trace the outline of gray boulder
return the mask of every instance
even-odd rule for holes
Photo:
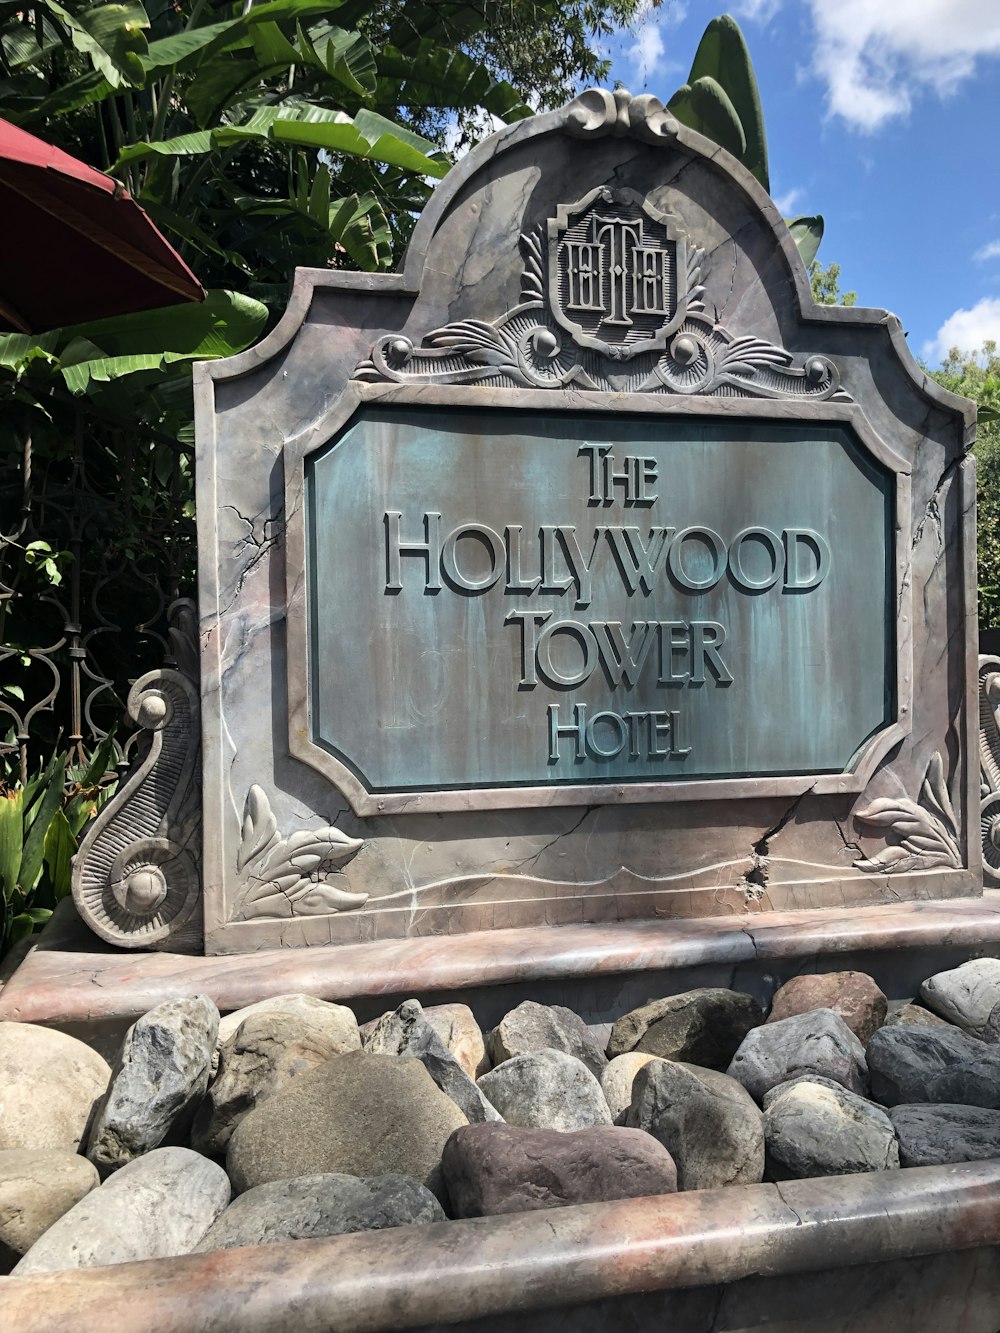
[[[680,1190],[709,1189],[728,1185],[760,1183],[765,1162],[762,1114],[740,1082],[720,1072],[680,1062],[653,1061],[638,1072],[634,1083],[632,1103],[626,1116],[626,1125],[644,1130],[664,1145],[676,1163]]]
[[[0,1022],[0,1095],[3,1101],[0,1116],[0,1150],[23,1149],[60,1149],[75,1153],[80,1145],[97,1102],[107,1090],[112,1071],[106,1061],[82,1041],[52,1029],[30,1023]]]
[[[782,1083],[774,1086],[764,1094],[761,1104],[764,1111],[768,1109],[772,1103],[790,1089],[802,1083],[806,1083],[837,1090],[842,1090],[842,1085],[831,1079],[818,1075],[801,1075]]]
[[[440,1204],[430,1191],[410,1177],[394,1173],[366,1180],[336,1172],[268,1182],[253,1188],[236,1198],[215,1222],[195,1249],[199,1252],[320,1237],[446,1220]]]
[[[619,1018],[613,1026],[607,1049],[608,1056],[612,1058],[633,1050],[649,1053],[664,1058],[716,1068],[727,1066],[748,1033],[763,1022],[763,1010],[751,996],[723,988],[703,988],[648,1002]]]
[[[940,972],[927,979],[921,986],[920,995],[925,1004],[945,1019],[976,1035],[986,1026],[992,1009],[1000,1002],[1000,959],[992,958],[972,959],[956,968]]]
[[[940,1165],[1000,1157],[1000,1110],[952,1104],[933,1105],[900,1105],[890,1109],[889,1114],[898,1139],[901,1164],[906,1167]]]
[[[418,1000],[409,999],[396,1010],[383,1016],[370,1031],[365,1043],[365,1049],[373,1054],[410,1056],[421,1061],[440,1089],[458,1105],[470,1123],[498,1120],[502,1118],[454,1057],[425,1015]]]
[[[914,1002],[894,1003],[890,1002],[888,1015],[883,1026],[937,1026],[954,1028],[955,1026],[923,1006]]]
[[[598,1081],[582,1061],[558,1050],[544,1050],[507,1058],[479,1080],[479,1084],[490,1101],[509,1124],[527,1127],[569,1131],[613,1123],[610,1112]]]
[[[884,1111],[836,1084],[822,1085],[803,1079],[788,1088],[768,1105],[764,1113],[764,1131],[768,1174],[771,1179],[801,1178],[885,1170],[900,1167],[900,1158],[893,1124]]]
[[[227,1166],[234,1188],[239,1194],[265,1182],[301,1176],[334,1173],[364,1177],[405,1174],[439,1194],[441,1154],[450,1132],[468,1122],[458,1106],[438,1088],[421,1062],[407,1057],[376,1055],[359,1051],[339,1056],[301,1075],[249,1112],[236,1128],[228,1145]]]
[[[561,1051],[581,1061],[598,1079],[607,1062],[601,1043],[592,1034],[584,1021],[570,1009],[556,1005],[544,1005],[531,1001],[525,1001],[507,1014],[489,1034],[487,1041],[488,1054],[494,1067],[515,1057],[544,1050]]]
[[[104,1175],[163,1143],[172,1130],[189,1127],[187,1123],[206,1092],[217,1035],[220,1014],[208,996],[198,995],[170,1001],[153,1008],[128,1029],[105,1100],[98,1111],[87,1145],[87,1155]]]
[[[290,1083],[294,1078],[342,1053],[342,1024],[335,1013],[332,1017],[325,1011],[336,1007],[321,1005],[299,1012],[264,1009],[250,1014],[218,1051],[217,1072],[197,1112],[192,1129],[191,1147],[208,1155],[223,1156],[235,1126],[256,1105]]]
[[[0,1151],[0,1245],[19,1256],[24,1254],[50,1226],[99,1184],[98,1172],[92,1163],[83,1157],[65,1150],[39,1150],[15,1149]]]
[[[327,1039],[337,1043],[336,1055],[361,1048],[361,1040],[355,1015],[349,1008],[302,993],[292,993],[265,999],[223,1016],[220,1021],[218,1039],[220,1046],[229,1040],[248,1017],[265,1013],[276,1013],[298,1015],[322,1023]]]
[[[874,1035],[867,1049],[873,1098],[887,1106],[914,1103],[948,1103],[1000,1108],[1000,1049],[986,1044],[954,1028],[907,1026],[885,1027]]]
[[[187,1148],[170,1147],[155,1149],[121,1168],[98,1188],[89,1193],[45,1231],[12,1272],[17,1276],[182,1255],[192,1251],[230,1200],[230,1183],[221,1167]]]
[[[639,1130],[601,1126],[570,1132],[499,1125],[473,1125],[454,1131],[445,1147],[442,1166],[454,1217],[478,1217],[675,1192],[677,1184],[677,1170],[669,1154],[655,1139]]]
[[[839,1015],[831,1010],[820,1008],[756,1028],[748,1034],[730,1064],[728,1073],[742,1084],[759,1103],[770,1088],[801,1075],[820,1074],[860,1095],[867,1093],[868,1078],[864,1046]]]
[[[609,1107],[614,1123],[621,1124],[628,1109],[631,1104],[634,1080],[640,1069],[650,1062],[661,1058],[645,1052],[631,1051],[611,1059],[600,1077],[601,1088]]]
[[[470,1008],[464,1004],[448,1003],[424,1007],[424,1015],[470,1078],[476,1079],[492,1067],[486,1052],[484,1036]]]

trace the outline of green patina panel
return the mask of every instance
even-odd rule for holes
[[[893,720],[895,677],[893,597],[893,478],[841,424],[596,413],[369,406],[307,463],[307,593],[310,634],[309,693],[312,739],[348,765],[371,792],[785,776],[842,772],[868,738]]]

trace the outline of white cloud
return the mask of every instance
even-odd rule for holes
[[[931,365],[941,364],[952,347],[966,353],[975,353],[987,339],[1000,343],[1000,298],[984,297],[970,309],[959,309],[946,319],[933,339],[925,343],[922,349],[923,358]]]
[[[651,75],[655,74],[665,53],[665,45],[659,27],[656,23],[647,20],[637,29],[635,43],[627,50],[627,55],[635,67],[637,84],[644,85],[648,83]]]
[[[802,188],[796,186],[779,196],[773,196],[773,202],[783,217],[793,216],[803,193]]]
[[[996,240],[988,243],[975,252],[973,257],[975,261],[982,262],[997,258],[1000,258],[1000,240]]]
[[[781,6],[783,0],[738,0],[730,6],[735,17],[764,25],[770,22]]]
[[[914,97],[929,90],[946,97],[975,72],[977,58],[1000,55],[1000,9],[995,0],[808,0],[815,30],[813,69],[826,84],[828,110],[863,132],[874,132],[890,119],[908,114]]]

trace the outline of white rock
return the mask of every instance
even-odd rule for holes
[[[178,1256],[192,1251],[227,1205],[231,1194],[229,1179],[221,1167],[187,1148],[157,1148],[123,1167],[56,1221],[40,1238],[13,1270],[15,1276]]]
[[[96,1167],[84,1157],[65,1150],[14,1149],[0,1152],[0,1243],[22,1256],[49,1227],[100,1183]]]
[[[479,1084],[488,1099],[510,1125],[568,1131],[612,1123],[611,1114],[598,1080],[581,1061],[559,1050],[543,1050],[506,1058],[493,1070],[481,1077]]]
[[[105,1094],[112,1072],[106,1061],[83,1042],[58,1031],[28,1023],[0,1022],[0,1150],[56,1148],[77,1152],[96,1102]]]
[[[920,994],[925,1004],[940,1016],[977,1036],[986,1027],[992,1010],[1000,1001],[1000,959],[988,957],[969,961],[956,968],[935,974],[922,983]]]
[[[220,1021],[218,1035],[219,1046],[228,1041],[248,1015],[265,1012],[312,1014],[322,1013],[325,1019],[324,1028],[329,1032],[334,1021],[338,1018],[343,1032],[338,1041],[339,1053],[361,1049],[361,1040],[355,1015],[348,1007],[328,1002],[306,994],[294,993],[265,999],[223,1016]]]
[[[464,1004],[449,1003],[423,1008],[424,1016],[434,1028],[470,1078],[476,1079],[492,1067],[486,1052],[484,1036],[470,1008]]]

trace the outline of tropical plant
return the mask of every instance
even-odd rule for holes
[[[55,752],[35,776],[23,783],[9,774],[0,783],[0,954],[45,923],[59,901],[71,891],[71,857],[77,852],[79,836],[89,820],[114,791],[115,781],[105,781],[113,765],[114,747],[109,736],[86,766],[68,766],[66,753]]]
[[[976,351],[950,350],[940,369],[927,372],[945,387],[975,401],[978,407],[978,426],[975,450],[977,465],[977,535],[979,618],[981,628],[1000,629],[1000,355],[996,341],[988,340]]]

